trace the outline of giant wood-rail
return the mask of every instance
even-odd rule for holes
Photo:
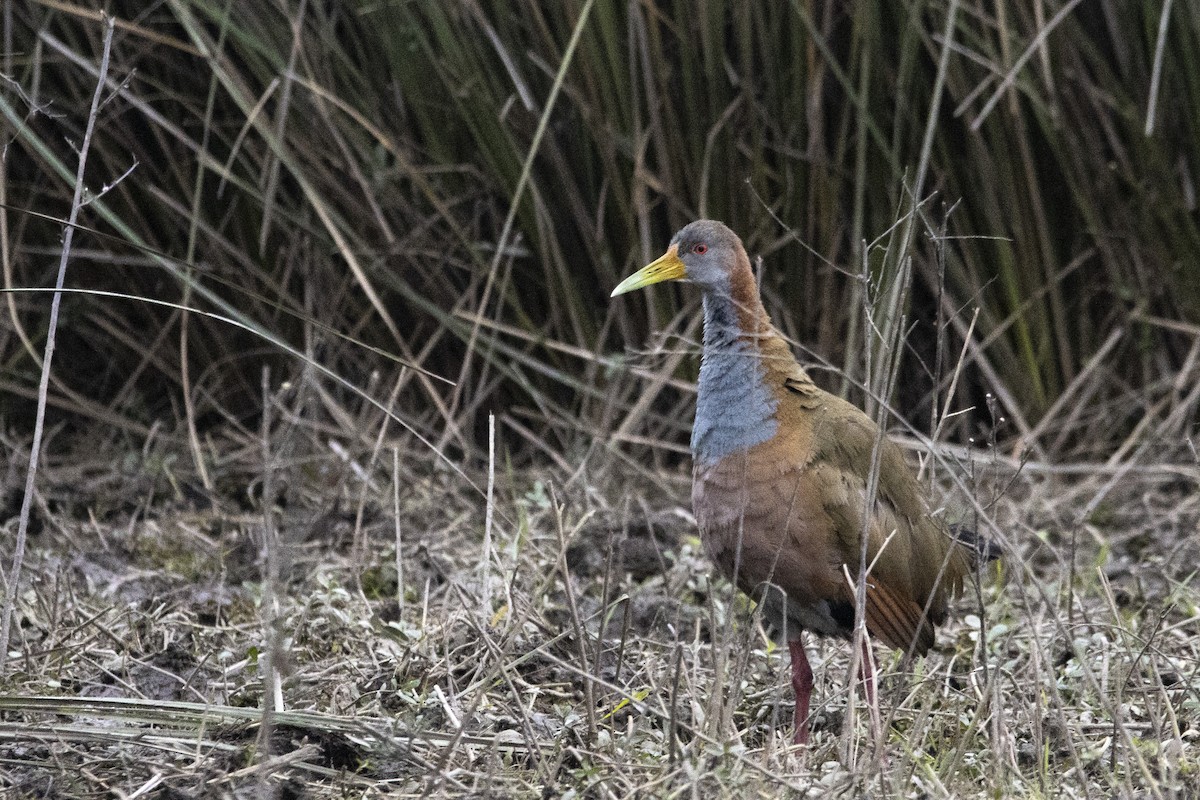
[[[701,288],[703,304],[703,347],[692,436],[694,512],[706,552],[721,572],[761,604],[766,625],[789,641],[795,696],[795,743],[806,743],[813,677],[800,632],[848,638],[854,631],[856,602],[852,581],[859,573],[864,531],[866,535],[865,627],[870,636],[906,653],[924,654],[934,643],[934,626],[945,621],[949,601],[971,572],[980,550],[971,533],[953,532],[940,518],[930,515],[924,492],[897,445],[884,437],[881,444],[877,490],[868,507],[867,487],[878,427],[861,409],[815,386],[773,326],[761,301],[746,251],[738,235],[720,222],[699,219],[676,233],[664,255],[618,284],[612,296],[664,281],[683,280]],[[869,700],[874,703],[872,662],[864,640],[862,672]]]

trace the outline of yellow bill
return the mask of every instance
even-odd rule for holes
[[[672,244],[664,255],[626,278],[615,288],[610,296],[612,297],[664,281],[673,280],[679,280],[685,278],[685,265],[678,255],[678,244]]]

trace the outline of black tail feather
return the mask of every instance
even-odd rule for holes
[[[1002,551],[995,543],[978,535],[975,531],[958,524],[950,524],[949,529],[952,536],[970,550],[979,561],[986,562],[997,560],[1002,556]]]

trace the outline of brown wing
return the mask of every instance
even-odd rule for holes
[[[880,479],[868,525],[867,562],[871,567],[867,588],[866,622],[870,632],[894,648],[923,652],[934,643],[932,625],[943,620],[949,595],[959,587],[968,567],[965,555],[938,523],[929,517],[922,491],[898,447],[885,438],[880,454]],[[811,432],[812,449],[805,467],[806,479],[820,486],[820,496],[837,554],[854,577],[859,564],[868,475],[877,429],[873,422],[857,407],[817,388],[798,367],[783,383],[794,400],[779,412],[807,416]],[[854,602],[848,585],[841,600]],[[927,603],[929,622],[923,619]]]

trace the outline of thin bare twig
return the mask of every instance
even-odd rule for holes
[[[4,673],[11,631],[11,625],[17,597],[41,447],[51,368],[55,347],[57,326],[66,272],[69,261],[75,226],[80,210],[87,200],[84,179],[88,155],[108,72],[114,26],[113,18],[105,15],[103,48],[97,81],[79,154],[79,160],[70,215],[64,232],[63,245],[56,280],[55,292],[52,298],[46,343],[43,356],[34,429],[13,557],[5,591],[5,598],[0,626],[0,676]]]

